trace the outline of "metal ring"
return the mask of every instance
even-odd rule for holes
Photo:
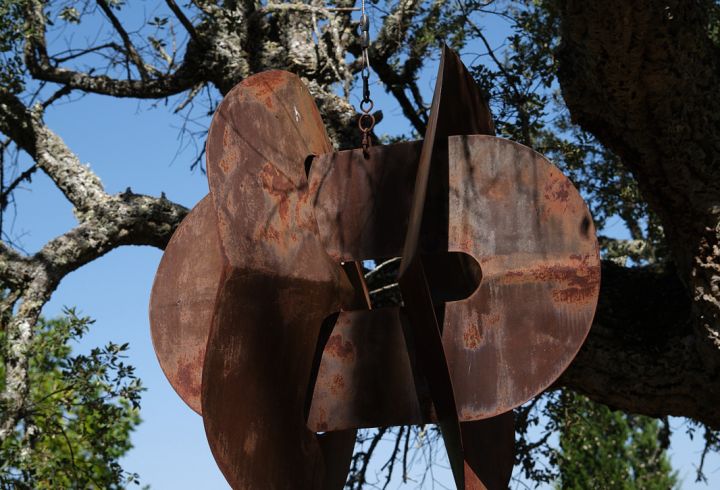
[[[358,126],[361,131],[366,133],[371,131],[375,124],[375,119],[373,115],[366,113],[361,115],[358,120]],[[365,125],[364,122],[368,121],[369,119],[369,124]]]
[[[369,32],[365,29],[360,36],[360,44],[362,49],[364,49],[368,48],[370,43]]]
[[[373,101],[368,99],[363,99],[360,103],[360,108],[362,112],[367,113],[371,111],[373,109],[374,105]],[[365,107],[366,104],[369,104],[369,107]]]

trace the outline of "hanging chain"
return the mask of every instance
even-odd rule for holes
[[[365,5],[365,0],[361,0],[360,35],[360,41],[362,52],[362,68],[361,75],[363,87],[363,97],[360,104],[360,108],[362,112],[358,120],[358,125],[362,135],[362,148],[366,154],[372,143],[370,134],[375,124],[375,117],[369,112],[373,110],[374,104],[370,97],[369,79],[370,69],[368,50],[370,42],[369,25],[369,19],[366,12]]]

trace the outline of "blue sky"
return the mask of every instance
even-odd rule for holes
[[[140,474],[142,482],[158,489],[224,489],[228,487],[212,459],[204,434],[201,419],[178,398],[162,374],[152,348],[147,313],[150,288],[162,251],[146,247],[124,247],[86,266],[65,279],[43,312],[48,317],[58,315],[64,306],[74,306],[97,321],[78,349],[83,350],[111,341],[131,344],[129,362],[134,365],[147,390],[142,401],[142,424],[133,436],[134,448],[124,460],[125,467]],[[95,96],[86,96],[72,103],[60,104],[50,109],[46,116],[47,124],[59,134],[84,163],[89,163],[109,192],[120,192],[129,187],[135,192],[158,196],[162,191],[172,200],[191,207],[207,193],[207,184],[204,174],[189,171],[188,164],[194,156],[194,148],[186,148],[173,160],[178,149],[181,118],[171,113],[172,104],[153,108],[150,103]],[[70,206],[45,175],[37,173],[31,183],[17,193],[17,214],[14,219],[14,233],[29,253],[37,250],[48,240],[68,230],[76,224]],[[715,454],[705,463],[710,485],[694,483],[694,466],[698,464],[701,442],[691,442],[680,429],[673,438],[671,451],[673,466],[679,470],[685,489],[720,488],[720,458]],[[375,85],[373,95],[377,107],[383,110],[385,119],[378,128],[379,133],[397,134],[407,129],[398,106]],[[421,80],[421,88],[427,94],[431,92],[435,68],[430,66]],[[490,26],[491,37],[498,39],[507,26],[499,24]],[[447,471],[440,470],[438,478],[450,487],[451,479]],[[684,421],[673,418],[673,427],[678,428]],[[6,222],[13,220],[11,209]],[[612,232],[623,233],[615,227]]]

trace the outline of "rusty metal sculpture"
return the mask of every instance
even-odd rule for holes
[[[211,193],[189,213],[166,248],[153,288],[150,313],[154,345],[163,370],[182,399],[203,417],[210,448],[227,480],[235,489],[341,489],[347,474],[357,427],[439,423],[458,489],[507,488],[513,462],[513,408],[545,390],[571,362],[590,328],[599,292],[599,254],[592,221],[584,201],[566,177],[543,157],[522,145],[496,137],[488,106],[455,52],[444,49],[425,140],[334,153],[311,95],[296,76],[278,70],[249,77],[226,96],[213,118],[207,142],[207,167]],[[401,256],[399,280],[403,306],[372,310],[359,261]]]

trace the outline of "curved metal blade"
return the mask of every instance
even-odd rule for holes
[[[442,221],[429,221],[422,235],[421,248],[430,255],[459,251],[472,257],[479,264],[482,275],[478,289],[467,298],[445,303],[442,338],[461,421],[477,420],[497,415],[520,405],[552,384],[578,351],[590,327],[599,292],[599,262],[597,242],[588,209],[572,183],[544,157],[519,144],[489,136],[450,137],[450,191],[446,197],[450,218],[444,229],[435,227]],[[319,157],[313,181],[323,182],[313,198],[323,241],[334,256],[348,260],[354,257],[373,258],[380,250],[385,257],[399,255],[410,212],[410,202],[401,198],[403,189],[412,188],[413,162],[396,161],[392,156],[411,154],[417,143],[401,143],[402,147],[371,147],[371,158],[366,161],[360,149]],[[363,313],[362,323],[388,337],[373,342],[391,344],[400,320],[389,314],[370,319],[376,312]],[[333,401],[332,420],[340,428],[362,423],[353,408]],[[342,327],[342,344],[357,357],[361,351],[353,348],[353,326]],[[384,391],[402,393],[401,382],[390,384],[379,384],[371,396],[384,397]],[[381,214],[383,206],[391,206],[395,223],[372,219]],[[380,154],[393,162],[391,172],[385,170]],[[436,263],[427,262],[427,270],[435,275]],[[442,246],[433,237],[444,235],[448,238]],[[353,363],[347,363],[345,375],[354,369]],[[431,297],[437,296],[430,282]],[[350,312],[344,312],[350,324]]]
[[[464,480],[462,438],[452,382],[442,343],[440,326],[425,272],[419,253],[419,239],[428,197],[428,183],[431,176],[431,165],[435,160],[442,176],[447,165],[446,138],[453,134],[467,134],[475,132],[493,132],[492,119],[483,96],[457,55],[445,45],[443,52],[434,93],[429,120],[418,165],[409,222],[404,244],[398,280],[403,297],[407,321],[404,325],[407,337],[412,339],[418,351],[417,361],[419,369],[427,381],[445,443],[454,477],[458,488],[465,488]],[[434,214],[442,219],[444,207],[430,206]],[[444,204],[442,195],[433,200]],[[436,172],[433,180],[440,180]]]
[[[465,462],[464,466],[465,490],[507,490],[512,474],[515,453],[514,426],[514,413],[511,411],[483,420],[461,423]]]
[[[484,134],[493,135],[495,131],[491,113],[482,92],[456,53],[445,45],[442,54],[432,101],[429,119],[418,164],[408,227],[402,253],[402,260],[399,276],[403,275],[405,270],[416,257],[425,210],[427,209],[428,187],[432,169],[434,180],[443,180],[447,175],[447,137],[455,135]],[[443,202],[446,196],[440,196],[436,206],[429,206],[436,215],[444,210]]]
[[[195,411],[201,415],[201,391],[202,369],[215,301],[220,282],[223,258],[218,235],[215,211],[210,196],[206,196],[189,213],[176,230],[166,248],[155,277],[151,295],[149,313],[153,345],[162,369],[175,391]]]
[[[202,407],[207,437],[216,460],[232,488],[321,488],[325,466],[316,435],[306,427],[306,401],[320,329],[327,317],[338,310],[353,290],[341,268],[327,256],[317,237],[317,227],[308,198],[304,161],[311,155],[329,152],[331,147],[313,99],[298,77],[286,72],[266,72],[247,79],[228,94],[217,109],[207,140],[208,176],[217,215],[220,240],[226,261],[209,338],[203,371]]]

